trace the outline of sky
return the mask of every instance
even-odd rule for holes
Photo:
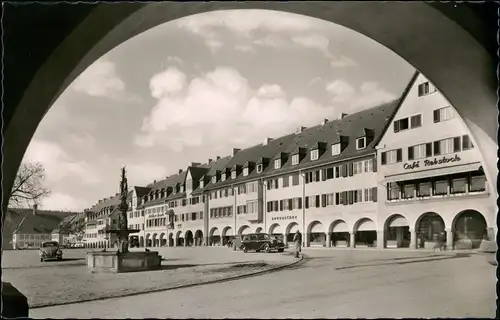
[[[202,162],[229,155],[233,148],[244,148],[261,143],[267,137],[274,138],[294,132],[297,127],[319,125],[323,119],[336,119],[340,113],[352,113],[399,98],[415,69],[393,52],[363,35],[335,24],[314,18],[282,12],[259,10],[231,10],[198,14],[169,22],[149,30],[125,42],[103,56],[90,66],[65,90],[42,120],[28,148],[23,161],[40,161],[46,168],[45,185],[51,189],[51,195],[43,200],[42,209],[83,211],[101,199],[113,195],[119,191],[120,168],[126,164],[129,185],[145,185],[184,169],[192,162]]]

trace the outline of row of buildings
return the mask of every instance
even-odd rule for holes
[[[288,243],[296,230],[303,232],[304,246],[349,247],[373,246],[384,248],[397,247],[426,248],[433,247],[440,237],[445,237],[449,248],[459,240],[477,247],[482,239],[491,238],[496,234],[496,190],[491,190],[481,166],[481,157],[462,120],[446,100],[425,77],[416,72],[400,98],[396,101],[349,115],[345,114],[332,121],[326,120],[314,127],[301,127],[294,133],[275,139],[268,138],[260,144],[246,149],[233,149],[232,154],[202,163],[193,163],[173,174],[144,186],[136,186],[129,192],[128,228],[141,230],[133,235],[141,247],[224,245],[235,235],[259,232],[280,235]],[[106,234],[104,230],[117,223],[118,195],[101,200],[85,212],[86,229],[84,240],[88,247],[111,247],[115,240]]]

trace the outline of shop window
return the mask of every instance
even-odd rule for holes
[[[467,177],[463,176],[461,177],[455,177],[452,179],[451,180],[451,190],[450,190],[452,194],[458,194],[465,193],[466,191]]]
[[[426,197],[430,196],[431,186],[431,182],[429,181],[425,181],[427,182],[421,182],[417,184],[417,196],[420,197]]]
[[[480,172],[473,172],[471,174],[469,186],[469,192],[482,192],[486,191],[486,178],[484,174]]]
[[[410,199],[414,198],[414,194],[416,187],[415,189],[415,184],[411,183],[406,183],[403,188],[403,195],[402,195],[404,199]]]
[[[447,194],[448,182],[446,178],[439,178],[434,181],[433,191],[433,195],[437,196],[441,195],[445,195]]]
[[[393,182],[388,184],[387,199],[388,200],[395,200],[399,199],[400,195],[400,188],[398,184],[399,183]]]

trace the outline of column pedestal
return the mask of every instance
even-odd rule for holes
[[[351,248],[355,248],[355,232],[351,232],[350,235],[350,240],[349,247]]]
[[[377,233],[377,248],[382,249],[384,249],[386,247],[385,244],[385,234],[383,230],[378,230]]]
[[[410,230],[410,249],[417,249],[417,244],[416,231],[414,230]]]
[[[453,241],[454,235],[452,230],[450,229],[446,229],[446,247],[448,251],[452,251],[453,249]]]
[[[326,247],[331,247],[331,233],[327,233],[326,236]]]

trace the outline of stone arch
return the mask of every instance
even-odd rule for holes
[[[212,246],[221,245],[221,235],[218,228],[217,227],[213,227],[210,231],[209,236],[209,245]]]
[[[267,233],[272,234],[280,233],[279,231],[283,228],[277,223],[272,224],[269,228],[269,232]]]
[[[182,230],[178,230],[175,234],[175,246],[182,246],[184,241],[184,236]]]
[[[223,228],[221,236],[223,237],[230,236],[234,236],[233,231],[233,229],[229,226],[227,226]]]
[[[388,217],[384,222],[384,240],[384,247],[389,248],[402,248],[410,247],[411,237],[410,227],[410,223],[408,219],[403,215],[398,213],[394,213]]]
[[[449,16],[431,4],[420,3],[410,6],[403,3],[393,3],[382,11],[377,3],[341,2],[330,1],[326,4],[300,3],[292,5],[280,3],[208,3],[194,9],[181,9],[171,2],[156,4],[140,4],[129,10],[116,10],[102,7],[87,14],[85,20],[67,32],[68,36],[53,42],[52,54],[47,56],[28,74],[25,82],[20,82],[22,87],[7,104],[10,117],[6,118],[4,140],[6,158],[4,168],[7,175],[4,179],[6,189],[11,188],[18,168],[28,144],[40,121],[48,109],[69,84],[94,61],[121,43],[159,24],[190,14],[216,10],[245,8],[279,10],[301,14],[333,22],[356,31],[378,42],[396,53],[425,74],[443,93],[446,98],[458,111],[471,131],[474,142],[484,155],[488,179],[493,191],[496,169],[497,131],[496,82],[492,73],[494,60],[487,50],[481,35],[485,29],[481,20],[464,5],[456,9],[460,14]],[[473,21],[474,28],[467,28],[465,21]],[[99,20],[100,26],[98,32],[94,27]],[[80,44],[78,50],[74,50],[75,42]],[[25,119],[25,114],[30,114],[29,120]],[[431,31],[434,37],[426,36]],[[400,41],[411,38],[415,41]],[[68,59],[58,59],[65,55]],[[9,203],[5,197],[3,203]],[[428,55],[436,58],[427,59]],[[53,70],[60,70],[54,75]]]
[[[345,220],[340,219],[336,219],[329,224],[328,230],[328,234],[330,237],[330,239],[327,239],[327,246],[342,247],[347,247],[349,243],[350,239],[350,230],[349,226]]]
[[[238,230],[238,235],[241,235],[245,234],[250,233],[250,227],[246,225],[241,226]]]
[[[354,237],[351,237],[350,241],[351,247],[376,247],[377,243],[377,231],[376,226],[374,222],[371,218],[366,217],[362,217],[356,221],[353,227]]]
[[[148,247],[152,247],[152,245],[151,234],[147,233],[149,234],[146,234],[146,242],[145,246]]]
[[[438,213],[434,212],[424,212],[417,218],[415,224],[414,228],[417,239],[417,248],[434,248],[438,242],[440,236],[444,236],[446,227],[447,227],[445,221]]]
[[[203,242],[203,231],[199,229],[195,231],[194,238],[195,239],[194,242],[195,246],[201,246]]]
[[[255,231],[255,233],[262,233],[263,232],[263,228],[261,227],[257,227]]]
[[[193,234],[191,230],[186,230],[184,234],[184,245],[187,246],[193,246],[194,242],[194,238]]]
[[[162,232],[159,237],[159,246],[162,247],[167,245],[167,241],[165,235],[166,234]]]
[[[472,209],[465,209],[456,214],[451,223],[451,227],[453,234],[453,242],[459,246],[473,249],[478,248],[483,240],[495,241],[492,228],[488,228],[486,217],[479,211]]]
[[[306,246],[312,245],[315,246],[325,246],[326,244],[326,236],[325,229],[322,223],[318,220],[313,220],[315,221],[311,221],[307,227],[306,232],[307,232],[306,237]]]

